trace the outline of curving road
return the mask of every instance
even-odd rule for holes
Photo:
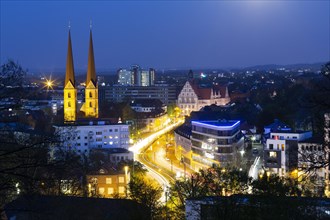
[[[167,190],[170,186],[170,182],[175,180],[174,179],[169,173],[152,163],[147,159],[145,153],[147,149],[148,151],[149,146],[154,142],[162,135],[163,135],[172,130],[183,123],[183,120],[179,120],[179,121],[164,128],[152,134],[140,141],[135,144],[131,147],[128,150],[133,151],[134,155],[134,160],[138,161],[144,165],[148,171],[148,174],[152,177],[162,186],[163,186],[163,193],[161,199],[160,197],[160,201],[164,203],[166,200],[166,196]]]

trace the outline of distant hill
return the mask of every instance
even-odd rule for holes
[[[295,64],[282,65],[276,64],[258,65],[238,68],[234,67],[224,68],[192,68],[193,72],[198,73],[205,72],[203,73],[216,72],[239,71],[243,71],[256,70],[263,71],[276,70],[282,68],[293,70],[298,70],[309,69],[312,71],[319,71],[326,62],[309,63]],[[56,68],[51,71],[41,71],[33,68],[28,70],[28,73],[31,74],[39,75],[42,73],[45,75],[50,75],[50,73],[55,76],[61,76],[65,74],[65,68]],[[175,68],[177,69],[169,68],[163,69],[156,69],[157,74],[164,75],[179,74],[185,73],[187,74],[190,68]],[[116,75],[117,69],[111,68],[97,68],[96,70],[98,75]],[[82,69],[76,69],[75,72],[77,76],[86,74],[86,70]]]
[[[282,68],[294,70],[306,69],[310,69],[312,71],[319,71],[321,68],[326,62],[317,62],[319,63],[305,64],[294,64],[282,65],[274,64],[262,65],[250,66],[252,67],[239,68],[231,69],[234,70],[245,70],[243,71],[250,70],[262,70],[266,71],[279,69]]]

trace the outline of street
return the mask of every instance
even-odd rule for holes
[[[139,162],[143,164],[146,168],[148,170],[148,174],[158,182],[163,188],[163,193],[161,198],[160,199],[161,203],[166,201],[166,196],[167,190],[170,186],[170,182],[174,180],[173,175],[165,170],[151,162],[146,155],[146,153],[151,145],[161,136],[181,125],[183,122],[183,120],[178,120],[178,122],[172,124],[146,137],[132,146],[129,150],[134,152],[134,160]]]

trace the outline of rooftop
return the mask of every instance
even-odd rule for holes
[[[272,132],[270,133],[274,134],[298,134],[309,133],[312,131],[305,131],[299,130],[295,131],[287,130],[281,130]]]
[[[187,138],[190,138],[192,132],[191,131],[191,127],[186,125],[182,125],[180,126],[176,129],[173,131],[176,133]]]
[[[92,151],[96,151],[106,153],[112,154],[115,153],[127,153],[131,152],[124,148],[94,148],[96,149],[91,149]]]
[[[63,124],[58,124],[55,126],[62,126],[60,127],[67,126],[87,126],[108,125],[127,125],[124,123],[118,123],[114,122],[119,120],[118,119],[114,120],[113,118],[103,118],[101,119],[87,118],[85,119],[78,119],[78,120],[74,122],[70,122]]]
[[[306,139],[302,141],[299,141],[299,143],[308,143],[319,144],[323,144],[324,140],[321,136],[313,136],[313,137]]]
[[[110,220],[119,219],[123,220],[127,219],[150,219],[150,210],[145,205],[126,199],[113,199],[91,198],[64,196],[23,196],[6,205],[5,212],[8,219],[48,219],[52,220],[59,219],[97,219]]]

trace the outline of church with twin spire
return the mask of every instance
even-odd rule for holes
[[[119,160],[129,160],[133,159],[133,153],[128,151],[130,145],[129,138],[130,136],[129,125],[120,121],[116,122],[116,119],[104,118],[99,118],[98,88],[95,67],[92,33],[90,29],[90,33],[87,70],[85,85],[85,96],[83,104],[78,105],[77,94],[77,90],[78,84],[75,78],[71,36],[71,32],[69,28],[65,79],[63,95],[64,120],[64,124],[53,125],[62,138],[64,149],[73,150],[80,154],[89,154],[90,151],[94,149],[101,149],[109,151],[109,154],[113,155],[113,151],[115,152],[116,158],[122,158]]]
[[[64,105],[63,103],[64,111],[64,122],[66,123],[75,122],[77,119],[77,85],[75,79],[73,58],[71,38],[71,33],[69,28],[68,41],[68,46],[66,66],[66,70],[64,88]],[[88,56],[88,60],[87,73],[85,85],[85,101],[81,107],[80,111],[84,113],[85,118],[98,118],[98,89],[96,73],[95,68],[94,54],[93,45],[92,34],[92,30],[90,30],[89,49]]]

